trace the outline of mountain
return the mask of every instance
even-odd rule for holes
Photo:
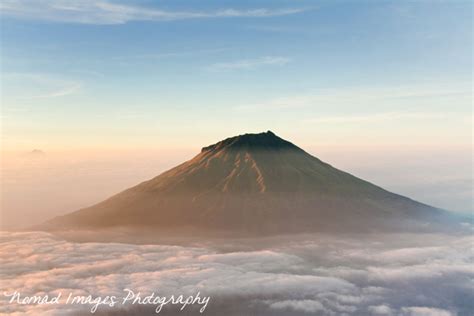
[[[199,154],[192,159],[167,171],[156,177],[124,191],[100,203],[54,219],[41,226],[50,229],[81,228],[91,229],[124,226],[158,229],[193,229],[209,231],[244,232],[262,234],[320,231],[366,231],[413,229],[442,225],[446,212],[387,191],[375,185],[335,168],[304,151],[300,148],[269,131],[265,133],[243,135],[232,137],[203,148]]]
[[[44,151],[37,149],[33,149],[32,151],[25,153],[25,155],[23,156],[30,158],[42,158],[46,155]]]

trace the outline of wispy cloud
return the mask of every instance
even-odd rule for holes
[[[74,80],[65,79],[52,75],[47,74],[25,73],[8,73],[3,76],[5,90],[9,93],[6,95],[16,99],[40,99],[61,97],[76,93],[82,88],[82,83]]]
[[[76,93],[81,87],[82,85],[79,83],[73,82],[71,83],[67,83],[64,87],[57,89],[59,90],[52,91],[48,93],[36,95],[29,97],[24,97],[27,98],[35,99],[46,98],[52,98],[65,96]]]
[[[464,103],[471,102],[471,89],[468,84],[462,83],[457,83],[454,88],[441,85],[423,86],[380,87],[367,87],[344,89],[320,89],[308,93],[292,95],[274,98],[253,103],[236,105],[233,109],[240,110],[249,111],[273,109],[296,108],[302,107],[328,109],[343,108],[378,107],[383,106],[388,107],[393,106],[393,108],[402,106],[405,108],[409,107],[415,110],[421,107],[455,99]]]
[[[295,14],[308,10],[303,8],[282,8],[276,9],[262,8],[242,10],[229,8],[212,11],[183,11],[161,10],[154,7],[146,7],[124,4],[118,4],[103,0],[89,0],[77,1],[55,0],[3,0],[0,5],[1,14],[23,18],[60,22],[90,24],[121,24],[133,21],[168,21],[189,19],[210,18],[233,18],[242,17],[259,18]]]
[[[280,25],[247,25],[249,26],[244,26],[245,29],[255,31],[274,33],[306,33],[310,31],[310,30],[304,28],[288,26]]]
[[[211,54],[215,54],[230,50],[230,48],[212,48],[208,49],[185,50],[181,51],[160,52],[141,54],[134,55],[128,56],[121,56],[113,57],[114,60],[118,60],[122,61],[127,60],[158,60],[160,59],[186,57],[200,55]]]
[[[410,119],[415,119],[413,120],[422,119],[443,119],[451,115],[450,113],[434,112],[389,112],[385,113],[380,113],[365,115],[356,115],[334,116],[326,116],[309,119],[306,120],[306,122],[317,123],[348,123],[371,122],[378,122],[391,120]]]
[[[286,57],[272,56],[260,57],[262,58],[253,59],[239,60],[230,62],[218,63],[213,64],[208,67],[208,70],[213,71],[221,71],[244,70],[249,70],[257,68],[263,66],[280,66],[288,64],[292,60]]]

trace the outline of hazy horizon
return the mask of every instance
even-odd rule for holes
[[[40,155],[25,151],[4,153],[1,173],[2,177],[2,229],[26,227],[40,223],[55,216],[62,215],[99,202],[121,191],[153,177],[195,156],[209,142],[200,146],[176,148],[172,151],[154,149],[118,150],[80,150],[57,152],[43,151]],[[302,148],[313,155],[341,170],[346,171],[395,193],[401,194],[430,205],[452,211],[468,214],[472,211],[472,178],[468,177],[470,169],[470,148],[466,148],[455,146],[448,152],[432,146],[427,148],[405,148],[410,150],[401,150],[388,146],[377,152],[369,147],[315,145]]]

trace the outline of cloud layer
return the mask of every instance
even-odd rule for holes
[[[473,237],[434,235],[402,235],[340,238],[318,235],[311,235],[295,238],[232,241],[190,247],[158,245],[139,245],[112,243],[79,243],[69,242],[45,233],[2,233],[0,238],[0,283],[2,292],[20,291],[24,295],[54,294],[60,291],[72,292],[76,295],[106,296],[111,295],[123,296],[123,288],[129,288],[146,293],[156,292],[162,295],[181,294],[190,295],[200,291],[202,295],[211,295],[211,301],[205,315],[237,315],[242,314],[281,315],[467,315],[474,309],[472,251]],[[0,313],[10,315],[74,315],[83,313],[91,307],[76,305],[25,305],[7,304],[3,296]],[[135,310],[130,306],[123,314],[153,314],[152,310]],[[109,311],[101,306],[98,313],[120,315],[120,310]]]
[[[212,11],[180,11],[162,10],[152,7],[142,7],[133,5],[116,3],[103,0],[68,1],[62,0],[4,0],[0,5],[1,12],[6,15],[29,19],[71,23],[88,24],[122,24],[133,21],[168,21],[190,19],[217,18],[224,18],[247,17],[256,18],[286,15],[300,13],[306,9],[296,8],[270,9],[264,8],[241,10],[231,8]]]

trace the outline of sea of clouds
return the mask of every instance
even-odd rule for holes
[[[147,245],[103,242],[71,242],[47,233],[37,232],[13,233],[4,231],[0,235],[0,287],[2,294],[18,291],[25,295],[54,295],[59,292],[96,296],[124,296],[123,289],[127,288],[144,294],[154,292],[158,295],[196,295],[212,297],[203,315],[414,315],[425,316],[472,315],[474,311],[474,280],[473,249],[474,239],[473,235],[408,234],[341,236],[316,235],[288,236],[269,238],[194,242],[191,246]],[[90,315],[90,306],[58,304],[25,304],[9,303],[7,296],[1,295],[0,315]],[[119,307],[100,306],[94,315],[155,315],[155,307],[124,305]],[[165,315],[199,315],[199,309],[191,308],[181,311],[175,306],[168,306],[160,312]]]

